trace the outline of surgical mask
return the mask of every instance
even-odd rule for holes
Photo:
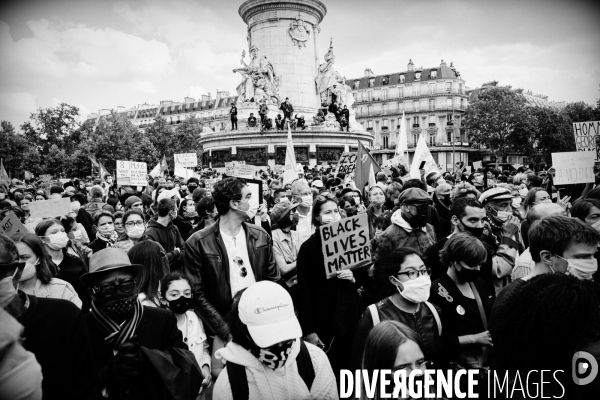
[[[80,209],[81,205],[79,201],[74,201],[72,202],[71,203],[71,210],[77,214]]]
[[[598,265],[597,261],[594,257],[593,259],[567,259],[568,265],[566,273],[576,277],[581,280],[591,280],[594,274],[598,269]]]
[[[497,219],[502,222],[505,222],[513,215],[512,212],[499,211],[495,211],[497,212],[496,219]]]
[[[514,197],[512,201],[512,206],[515,208],[519,208],[522,202],[522,198],[520,197]]]
[[[57,232],[55,233],[50,235],[44,236],[49,239],[49,243],[47,243],[48,247],[49,247],[54,250],[60,250],[66,247],[68,243],[69,238],[65,232]]]
[[[145,226],[137,227],[139,226],[135,226],[130,228],[126,228],[126,232],[128,237],[132,239],[138,239],[142,237],[146,229]]]
[[[82,234],[80,230],[74,230],[72,232],[74,239],[75,240],[79,241],[82,240]]]
[[[519,190],[519,193],[522,198],[525,198],[528,193],[528,189],[524,188],[523,188]]]
[[[18,267],[12,276],[7,276],[0,280],[0,308],[3,308],[12,301],[13,297],[17,295],[17,291],[13,282],[13,278],[15,277],[18,272]]]
[[[114,316],[121,316],[129,313],[134,307],[135,303],[138,299],[138,294],[136,293],[124,298],[122,298],[102,303],[95,302],[96,306],[106,313],[107,315]]]
[[[248,218],[253,219],[256,215],[259,207],[258,203],[258,199],[254,196],[253,196],[247,201],[249,206],[249,207],[245,212],[248,217]]]
[[[385,200],[385,197],[382,195],[373,195],[371,198],[371,203],[379,205],[383,204]]]
[[[168,307],[173,313],[178,314],[183,314],[192,307],[192,303],[193,299],[185,296],[181,296],[176,299],[171,301],[167,300]]]
[[[341,215],[338,213],[332,213],[330,214],[324,214],[320,216],[321,220],[321,223],[324,225],[341,220]]]
[[[458,263],[456,263],[454,267],[457,277],[464,282],[472,282],[479,278],[481,274],[481,270],[470,269],[466,268]],[[457,267],[457,265],[460,265],[460,271]]]
[[[195,206],[189,206],[185,207],[186,212],[191,213],[195,212]]]
[[[26,262],[21,277],[19,278],[19,282],[25,281],[31,279],[36,273],[36,266],[39,260],[35,260],[37,261],[34,263]]]
[[[600,220],[598,220],[598,221],[594,223],[591,227],[600,232]]]
[[[308,208],[312,206],[313,202],[313,196],[311,195],[305,195],[300,197],[301,199],[301,206]]]
[[[266,348],[261,348],[255,345],[252,346],[251,353],[264,365],[274,370],[283,367],[285,364],[293,347],[295,340],[289,340]]]
[[[403,290],[400,290],[400,287],[396,286],[397,289],[401,296],[407,300],[414,303],[420,303],[428,300],[430,294],[431,282],[430,275],[424,274],[413,280],[409,280],[401,283],[397,278],[393,278],[398,282],[399,282],[403,285]]]
[[[103,226],[98,228],[98,232],[103,236],[109,238],[111,237],[114,231],[114,225],[110,225],[108,224],[107,225],[103,225]]]

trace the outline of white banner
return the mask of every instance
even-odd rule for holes
[[[421,163],[425,160],[424,170],[425,168],[425,176],[431,172],[439,172],[439,169],[428,148],[425,141],[424,137],[421,135],[419,138],[415,152],[414,158],[410,170],[411,179],[412,178],[420,179],[420,175],[419,168]]]
[[[575,152],[552,153],[552,161],[555,172],[554,184],[559,185],[564,184],[595,183],[594,164],[596,155],[595,152],[590,152],[586,151],[582,152],[577,151]]]
[[[187,180],[188,179],[192,177],[196,177],[196,178],[200,179],[200,175],[197,174],[192,170],[185,168],[177,166],[175,166],[174,171],[174,175],[177,176],[181,177]]]
[[[297,166],[294,149],[290,126],[288,123],[288,134],[286,148],[286,152],[284,169],[283,176],[283,184],[292,183],[294,180],[299,179],[299,171],[297,170]]]
[[[195,167],[199,164],[198,163],[197,153],[185,153],[181,154],[174,154],[175,167],[179,167],[188,168]]]

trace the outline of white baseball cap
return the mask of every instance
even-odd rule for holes
[[[261,281],[253,284],[245,290],[240,299],[238,307],[238,311],[241,322],[246,325],[253,340],[259,347],[265,348],[281,342],[302,337],[302,330],[295,314],[292,299],[288,292],[282,286],[270,281]]]
[[[317,179],[316,179],[312,182],[311,186],[317,188],[323,188],[324,186],[323,182],[321,180]]]

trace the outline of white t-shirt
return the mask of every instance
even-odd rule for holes
[[[299,235],[299,247],[314,233],[314,228],[312,225],[312,206],[305,217],[299,213],[299,219],[298,223],[296,227],[296,231]]]
[[[227,235],[221,229],[220,232],[225,245],[229,263],[230,284],[233,298],[238,291],[248,287],[252,284],[256,282],[255,278],[249,259],[245,232],[243,228],[241,228],[238,234],[234,237]],[[243,267],[247,273],[245,277],[242,277]],[[236,259],[241,259],[243,263],[240,266]]]

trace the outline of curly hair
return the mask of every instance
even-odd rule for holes
[[[502,370],[515,371],[527,371],[538,369],[571,371],[571,358],[579,345],[600,340],[600,287],[596,282],[580,280],[566,274],[543,274],[533,278],[510,294],[502,304],[494,310],[489,326],[498,360],[498,365]]]
[[[241,200],[242,190],[247,184],[245,179],[234,177],[229,177],[217,182],[214,186],[212,194],[215,204],[220,215],[224,215],[230,210],[230,201],[235,200]]]
[[[452,202],[459,198],[466,197],[470,195],[474,196],[474,198],[478,199],[482,193],[476,189],[473,185],[467,182],[463,182],[454,186],[452,190],[450,196]]]

